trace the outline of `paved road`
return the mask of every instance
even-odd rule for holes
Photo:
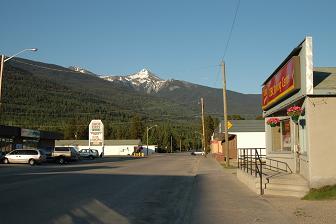
[[[44,165],[31,167],[27,165],[10,165],[0,164],[0,223],[99,223],[114,223],[118,224],[129,223],[187,223],[190,212],[186,211],[190,208],[190,198],[195,174],[200,157],[194,157],[184,154],[176,154],[174,155],[157,155],[149,158],[135,159],[106,159],[69,164],[62,166],[56,165]]]
[[[285,219],[273,208],[246,188],[238,183],[232,174],[223,171],[216,162],[211,159],[187,154],[159,154],[148,158],[135,159],[129,158],[109,158],[93,161],[88,161],[60,166],[55,164],[30,167],[26,165],[8,165],[0,164],[0,223],[58,223],[62,224],[73,223],[94,223],[137,224],[148,223],[152,224],[195,223],[282,223]],[[232,191],[228,188],[237,188]]]

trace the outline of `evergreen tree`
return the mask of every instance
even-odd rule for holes
[[[142,139],[142,135],[144,130],[143,124],[142,124],[140,116],[137,114],[136,114],[132,117],[131,122],[130,129],[129,131],[131,140],[132,139]]]

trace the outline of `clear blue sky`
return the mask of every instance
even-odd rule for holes
[[[36,53],[25,52],[21,57],[64,66],[77,65],[98,74],[124,75],[135,72],[145,67],[165,79],[178,79],[221,89],[222,81],[218,64],[223,56],[238,0],[103,0],[92,1],[88,0],[36,0],[28,1],[12,0],[1,2],[1,14],[2,22],[0,42],[0,53],[10,56],[25,48],[35,47],[40,49]],[[335,15],[336,3],[332,0],[284,0],[280,1],[258,0],[241,0],[229,47],[225,57],[227,69],[227,83],[228,89],[244,93],[261,93],[261,84],[304,37],[308,35],[313,37],[314,53],[314,66],[336,66],[336,19]]]

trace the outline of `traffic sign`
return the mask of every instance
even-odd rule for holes
[[[227,123],[228,130],[229,129],[233,126],[231,122],[229,120]]]

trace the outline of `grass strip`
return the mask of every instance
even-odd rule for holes
[[[316,189],[311,189],[306,196],[303,197],[303,200],[335,200],[336,198],[336,185],[332,185],[334,186],[326,186]]]

